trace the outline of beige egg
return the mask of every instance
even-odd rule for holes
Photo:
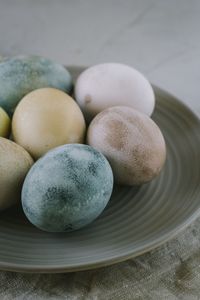
[[[3,210],[15,204],[20,201],[20,197],[22,186],[24,180],[26,175],[33,163],[33,159],[31,157],[27,152],[27,151],[20,146],[13,142],[7,139],[0,137],[0,210]]]
[[[52,88],[43,88],[34,91],[28,94],[21,100],[16,109],[13,117],[12,126],[12,131],[14,140],[23,147],[36,159],[43,155],[49,150],[57,146],[69,143],[83,143],[85,134],[85,123],[83,115],[79,107],[71,97],[62,91]]]
[[[165,161],[166,155],[166,148],[164,138],[159,128],[152,119],[151,120],[148,116],[128,107],[119,106],[106,109],[97,115],[90,124],[87,135],[87,143],[102,152],[106,156],[110,163],[113,170],[114,177],[117,183],[127,185],[140,185],[151,180],[160,173]]]

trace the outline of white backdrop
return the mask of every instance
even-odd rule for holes
[[[134,66],[141,71],[154,83],[171,92],[200,112],[199,90],[200,86],[200,0],[101,0],[22,0],[0,0],[0,55],[31,54],[37,54],[49,57],[62,63],[72,65],[89,65],[101,62],[110,61],[122,62]]]

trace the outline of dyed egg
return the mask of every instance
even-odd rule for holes
[[[151,120],[148,116],[128,107],[113,107],[105,110],[97,115],[90,124],[87,135],[87,143],[100,151],[106,156],[109,161],[113,171],[114,177],[117,183],[127,185],[139,185],[149,181],[159,174],[164,164],[166,156],[166,148],[163,136],[159,128],[152,119]]]
[[[18,105],[13,116],[12,127],[13,139],[22,146],[36,159],[43,155],[49,150],[63,144],[72,143],[81,143],[84,141],[85,131],[85,123],[83,115],[77,103],[68,95],[62,91],[51,88],[43,88],[34,91],[25,96]]]
[[[24,179],[26,175],[33,163],[33,161],[31,157],[22,147],[7,139],[0,137],[0,210],[3,210],[15,204],[20,201],[20,196],[23,183]]]
[[[4,60],[0,64],[0,105],[11,115],[19,101],[28,93],[36,89],[44,87],[52,87],[60,89],[67,92],[71,91],[72,85],[72,81],[71,76],[67,70],[63,66],[52,61],[48,59],[37,56],[22,56]]]
[[[154,92],[150,84],[144,76],[132,67],[117,63],[103,63],[105,64],[96,65],[89,68],[82,72],[78,78],[75,87],[75,97],[87,120],[89,121],[97,114],[108,107],[117,106],[126,106],[131,107],[150,116],[154,110],[155,102]]]
[[[11,122],[9,117],[5,111],[0,107],[0,137],[8,137],[10,133]]]
[[[22,205],[25,213],[30,222],[40,229],[51,232],[64,232],[76,230],[88,224],[98,217],[108,203],[112,192],[113,184],[113,177],[111,168],[108,162],[104,156],[96,150],[89,146],[78,144],[70,144],[58,147],[50,151],[35,163],[29,172],[25,180],[22,191]]]

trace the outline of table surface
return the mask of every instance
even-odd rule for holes
[[[175,95],[190,106],[196,113],[200,114],[199,90],[200,86],[200,0],[100,0],[71,1],[67,0],[10,0],[6,1],[0,0],[0,55],[7,56],[22,54],[36,54],[46,56],[66,65],[90,65],[103,62],[119,62],[128,64],[143,72],[150,81]],[[92,271],[61,275],[30,275],[0,272],[0,299],[130,299],[200,299],[200,267],[199,263],[200,251],[200,220],[198,220],[175,239],[156,250],[140,257],[114,266]]]

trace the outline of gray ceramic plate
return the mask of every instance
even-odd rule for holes
[[[36,229],[27,221],[19,209],[12,210],[1,213],[0,218],[0,269],[28,272],[64,272],[94,268],[118,262],[139,255],[156,247],[176,234],[200,214],[200,123],[198,118],[184,105],[171,95],[154,86],[157,102],[153,118],[160,127],[166,139],[168,154],[166,164],[160,176],[151,182],[139,188],[115,187],[112,199],[102,215],[92,224],[86,228],[73,233],[61,234],[46,233]],[[82,70],[72,68],[74,76]]]

